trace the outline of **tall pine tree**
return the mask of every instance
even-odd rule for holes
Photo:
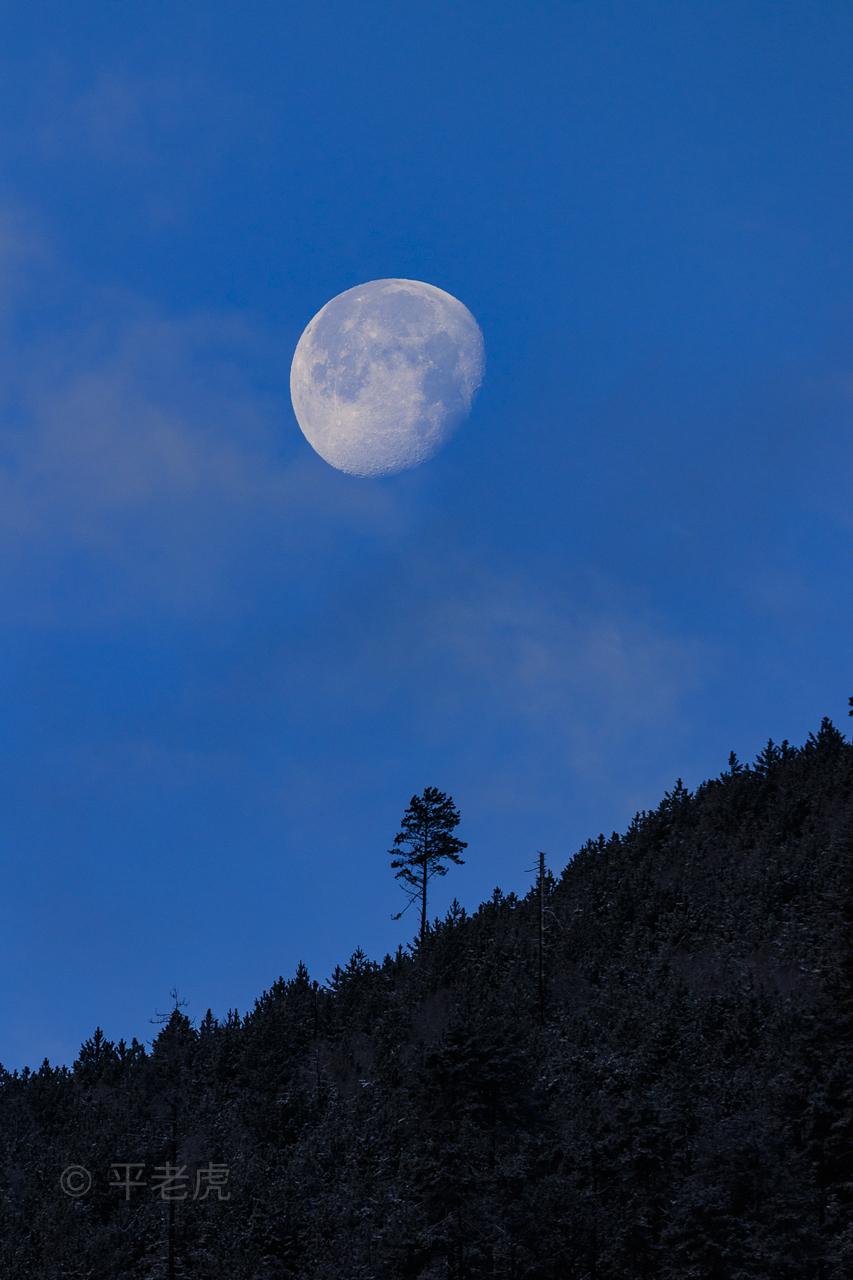
[[[412,797],[390,851],[392,858],[391,864],[409,899],[408,906],[419,900],[421,911],[420,938],[423,943],[427,928],[427,891],[429,882],[435,875],[446,876],[448,861],[460,865],[464,860],[458,855],[468,845],[453,834],[460,821],[460,814],[451,797],[434,787],[426,787],[421,795]]]

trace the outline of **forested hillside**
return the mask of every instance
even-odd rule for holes
[[[848,1280],[853,1271],[853,746],[826,720],[802,748],[769,745],[751,768],[736,763],[692,794],[679,785],[624,833],[588,843],[547,887],[546,1002],[541,1018],[537,998],[538,897],[496,894],[472,915],[456,907],[416,945],[376,964],[358,953],[322,987],[304,969],[273,984],[248,1014],[192,1024],[178,1006],[149,1047],[112,1043],[99,1031],[83,1045],[74,1066],[3,1075],[0,1090],[0,1275],[11,1280],[110,1280],[177,1276],[221,1280],[621,1280],[626,1277],[739,1280]],[[70,1165],[84,1166],[94,1178],[88,1194],[68,1195],[59,1176]],[[164,1201],[163,1169],[183,1170]]]

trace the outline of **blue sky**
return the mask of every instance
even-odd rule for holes
[[[302,957],[320,980],[359,945],[377,957],[412,935],[386,855],[409,795],[429,784],[451,791],[462,810],[468,860],[436,888],[436,911],[455,894],[471,909],[497,885],[523,892],[537,848],[561,868],[586,837],[621,827],[681,775],[690,786],[773,738],[801,740],[827,713],[843,726],[851,680],[850,174],[848,73],[853,57],[853,15],[843,3],[533,3],[32,5],[6,22],[0,69],[0,600],[2,931],[2,1062],[69,1061],[98,1022],[113,1036],[145,1036],[176,985],[194,1016],[240,1008]],[[488,374],[471,419],[442,454],[419,470],[383,481],[353,480],[326,467],[300,436],[287,395],[290,355],[305,324],[330,296],[386,275],[425,279],[460,297],[480,321]]]

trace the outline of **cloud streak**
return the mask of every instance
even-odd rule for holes
[[[258,363],[277,372],[286,357],[274,337],[236,315],[209,313],[170,318],[137,298],[103,293],[70,301],[68,285],[61,314],[39,340],[7,342],[0,365],[4,401],[0,421],[0,590],[5,596],[6,616],[49,617],[59,578],[66,571],[97,577],[86,607],[100,616],[158,608],[176,611],[228,608],[244,572],[264,562],[280,585],[298,571],[305,552],[328,546],[333,535],[349,528],[368,538],[399,520],[393,498],[335,478],[303,445],[284,394],[257,388]],[[34,250],[13,219],[0,220],[0,277],[16,281],[20,292],[6,291],[11,307],[26,308],[27,264]]]

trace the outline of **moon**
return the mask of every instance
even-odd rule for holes
[[[292,403],[301,431],[317,453],[331,466],[350,475],[364,477],[387,476],[415,467],[434,455],[467,416],[484,372],[484,346],[481,332],[471,312],[450,293],[425,282],[394,278],[374,280],[347,290],[326,303],[307,325],[294,352],[290,381]]]

